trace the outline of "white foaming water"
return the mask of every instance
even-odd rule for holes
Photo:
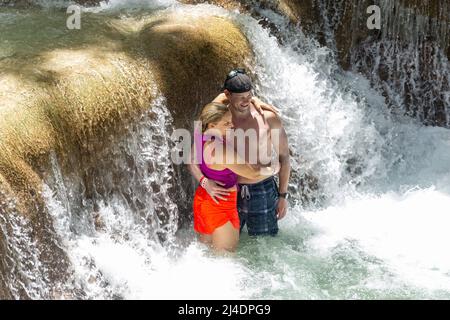
[[[377,197],[366,197],[358,200],[354,199],[341,206],[331,207],[319,212],[306,212],[302,214],[311,225],[318,230],[318,235],[311,240],[310,244],[322,254],[327,254],[339,244],[352,239],[357,240],[359,247],[367,253],[381,259],[386,266],[400,278],[408,283],[431,290],[450,290],[450,258],[446,253],[448,243],[450,239],[447,229],[450,222],[450,216],[446,209],[450,204],[450,194],[437,191],[433,188],[428,189],[418,189],[401,195],[397,194],[387,194]]]
[[[151,236],[138,226],[134,225],[127,210],[123,210],[118,216],[113,214],[109,208],[100,208],[103,216],[114,217],[109,221],[105,221],[106,228],[113,227],[123,232],[127,231],[122,224],[129,224],[130,230],[125,235],[115,234],[108,231],[99,231],[92,235],[75,236],[70,230],[64,230],[63,226],[66,222],[67,216],[59,202],[52,198],[47,187],[46,193],[47,201],[51,210],[55,215],[55,221],[60,224],[59,234],[64,235],[64,244],[71,260],[74,273],[74,287],[85,294],[80,297],[99,299],[225,299],[245,298],[248,293],[240,290],[239,283],[245,272],[244,268],[230,259],[208,257],[207,249],[197,244],[192,244],[182,250],[168,250],[151,240]],[[117,222],[121,227],[115,226]]]
[[[83,219],[77,218],[69,196],[73,193],[64,182],[55,160],[53,176],[59,182],[45,188],[45,197],[63,246],[73,264],[72,286],[81,298],[178,298],[182,299],[247,298],[321,298],[450,297],[450,285],[448,278],[450,263],[444,246],[450,239],[445,229],[449,219],[443,209],[450,203],[450,162],[448,150],[450,133],[447,129],[424,127],[407,118],[395,118],[390,116],[381,96],[370,88],[368,81],[350,73],[342,73],[331,58],[328,50],[316,47],[314,43],[296,31],[281,28],[289,41],[283,47],[252,18],[209,5],[185,6],[178,5],[169,9],[183,14],[223,16],[234,20],[249,39],[255,54],[258,95],[280,108],[294,154],[292,161],[294,170],[291,189],[295,191],[306,176],[314,176],[317,186],[309,189],[316,199],[311,210],[301,206],[302,194],[294,191],[297,204],[280,223],[280,234],[277,238],[250,239],[244,235],[237,256],[233,258],[219,258],[210,256],[207,250],[192,239],[193,231],[178,236],[179,243],[174,238],[177,210],[169,190],[172,183],[162,168],[171,167],[163,153],[169,151],[167,128],[167,110],[159,104],[163,118],[150,120],[159,124],[132,137],[130,150],[140,164],[136,176],[131,169],[128,185],[133,192],[144,186],[144,194],[152,195],[144,205],[143,212],[127,204],[127,190],[115,191],[97,209],[99,225],[94,228],[90,213],[83,209]],[[158,205],[170,207],[168,224],[161,223],[156,213]],[[154,166],[151,177],[146,174],[146,162]],[[169,235],[166,244],[159,240],[157,233]],[[154,141],[148,138],[154,130],[159,138]],[[161,188],[158,192],[153,187],[155,181]]]
[[[229,258],[217,258],[209,256],[206,248],[198,244],[192,243],[186,248],[168,250],[160,245],[142,228],[134,224],[128,210],[114,214],[110,208],[106,207],[100,209],[102,216],[108,217],[109,221],[104,221],[106,229],[113,227],[117,229],[118,233],[112,233],[108,230],[101,230],[92,235],[75,235],[68,228],[68,217],[60,202],[52,198],[50,189],[46,187],[45,194],[49,208],[54,216],[58,233],[62,236],[64,245],[71,260],[74,274],[73,289],[77,289],[83,292],[82,298],[106,299],[116,298],[133,299],[232,299],[248,297],[251,292],[242,292],[240,284],[246,273],[245,268]],[[62,298],[74,298],[69,295]],[[129,224],[127,229],[123,224]]]
[[[239,284],[239,279],[244,273],[241,266],[229,259],[219,259],[209,258],[205,252],[206,248],[202,248],[198,245],[193,244],[184,250],[176,259],[167,255],[165,250],[153,251],[145,250],[143,252],[127,245],[113,243],[109,237],[102,237],[93,244],[91,239],[85,239],[79,243],[79,249],[84,255],[88,253],[95,257],[96,266],[111,285],[115,294],[119,294],[127,299],[227,299],[244,298],[248,293],[242,293]]]

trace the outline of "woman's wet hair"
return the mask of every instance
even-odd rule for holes
[[[208,129],[208,125],[212,123],[213,124],[218,123],[229,110],[227,106],[223,104],[214,102],[206,105],[203,109],[200,115],[199,120],[202,124],[202,133],[203,133]]]

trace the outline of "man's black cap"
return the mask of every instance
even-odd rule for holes
[[[250,91],[253,88],[252,83],[250,77],[246,74],[244,69],[235,69],[230,72],[227,77],[224,84],[223,89],[227,89],[229,91],[233,93],[241,93]]]

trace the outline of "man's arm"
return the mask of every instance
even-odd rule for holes
[[[278,130],[278,139],[273,139],[272,141],[278,155],[280,164],[279,179],[279,193],[286,193],[288,189],[288,185],[290,176],[290,157],[288,141],[287,135],[279,117],[271,112],[267,112],[267,119],[271,130]],[[286,198],[280,198],[278,204],[277,213],[278,211],[278,220],[284,217],[287,211],[288,204]]]

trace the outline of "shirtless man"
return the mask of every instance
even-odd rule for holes
[[[240,155],[248,163],[260,166],[269,166],[273,146],[277,152],[280,165],[279,176],[279,186],[277,186],[274,176],[260,180],[252,180],[242,177],[238,180],[240,191],[237,204],[241,226],[241,231],[246,224],[249,235],[276,235],[278,231],[278,219],[282,219],[286,214],[288,206],[287,199],[288,195],[287,190],[290,173],[289,150],[287,136],[279,117],[274,112],[267,110],[262,110],[262,116],[256,109],[254,103],[260,101],[252,96],[252,85],[251,80],[241,68],[229,72],[224,84],[224,93],[220,94],[213,102],[228,104],[232,114],[232,120],[235,130],[240,129],[247,133],[252,131],[256,133],[256,141],[245,140],[244,154]],[[208,180],[205,187],[210,196],[217,201],[224,200],[223,196],[228,195],[228,191],[212,180]],[[198,182],[203,176],[197,164],[190,164],[189,169]],[[277,139],[271,139],[271,129],[278,134]],[[235,147],[239,144],[235,142]]]

